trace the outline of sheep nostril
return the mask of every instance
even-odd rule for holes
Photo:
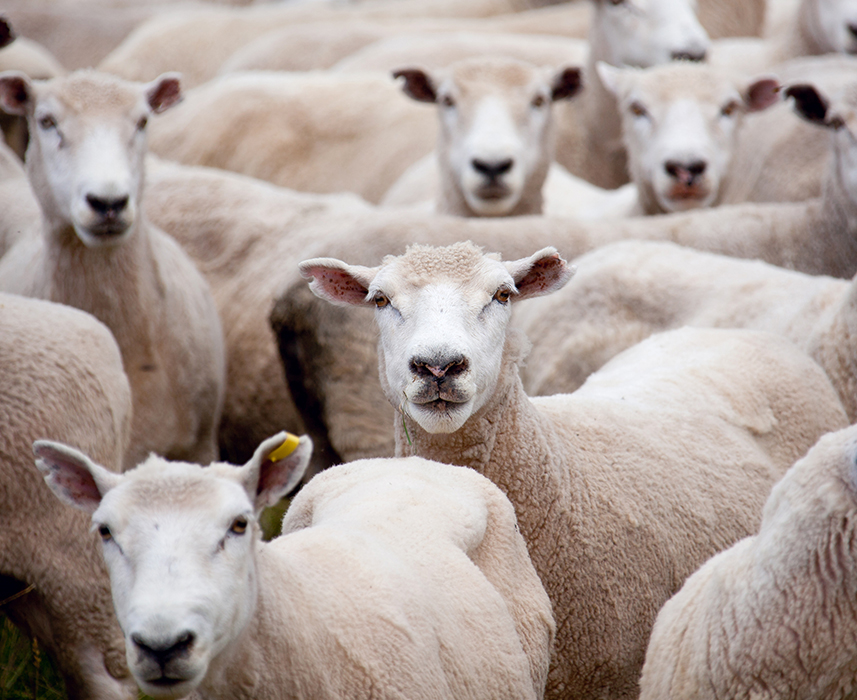
[[[707,167],[707,162],[699,160],[686,163],[671,160],[664,162],[664,168],[668,175],[669,175],[683,184],[690,185],[698,178],[703,175]]]
[[[497,161],[487,161],[475,158],[471,162],[473,169],[491,179],[495,179],[511,170],[514,164],[513,159],[509,158]]]
[[[129,200],[128,194],[121,197],[111,198],[101,197],[91,194],[86,194],[86,200],[90,207],[97,213],[103,216],[115,216],[121,212],[127,207]]]
[[[418,376],[429,378],[439,379],[460,374],[466,371],[469,365],[467,359],[463,357],[445,359],[441,361],[431,360],[426,360],[418,358],[411,359],[410,368],[412,373]]]

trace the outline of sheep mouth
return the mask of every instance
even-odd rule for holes
[[[503,183],[493,182],[483,185],[476,190],[475,195],[480,199],[486,201],[494,201],[506,199],[511,195],[511,189]]]
[[[673,201],[679,201],[683,202],[697,200],[704,200],[709,194],[709,187],[702,185],[688,185],[681,183],[673,185],[669,190],[666,196],[667,199]]]

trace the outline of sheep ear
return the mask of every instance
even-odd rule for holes
[[[370,305],[371,303],[367,298],[369,286],[379,268],[370,268],[348,264],[332,258],[317,258],[300,263],[299,268],[301,275],[307,279],[311,279],[310,288],[316,296],[338,305]]]
[[[554,78],[552,84],[552,97],[553,101],[569,99],[575,95],[582,89],[583,85],[582,77],[580,68],[574,67],[566,67],[559,72]]]
[[[18,71],[7,71],[0,74],[0,107],[7,113],[20,116],[26,116],[32,110],[35,99],[33,85],[26,75]]]
[[[765,109],[778,102],[780,98],[779,94],[781,87],[776,78],[770,77],[765,77],[754,81],[744,90],[744,100],[747,106],[750,111],[760,111]]]
[[[830,121],[828,117],[829,103],[825,97],[811,84],[797,84],[785,88],[785,96],[793,98],[795,103],[795,108],[798,114],[806,120],[810,122],[824,126],[830,126]]]
[[[571,278],[575,271],[574,267],[568,265],[552,246],[541,250],[530,257],[504,263],[515,282],[516,292],[512,297],[514,301],[536,296],[548,294],[562,288]]]
[[[34,442],[33,448],[36,458],[36,465],[43,475],[47,484],[61,501],[91,514],[97,509],[103,496],[120,482],[122,477],[94,463],[84,454],[64,444],[43,440]]]
[[[312,451],[312,440],[306,435],[299,437],[286,432],[282,432],[264,441],[258,448],[250,461],[241,468],[241,479],[248,494],[253,501],[255,512],[260,513],[262,509],[273,505],[295,488],[302,478],[309,463]]]
[[[596,64],[596,70],[605,88],[612,94],[618,97],[622,82],[622,76],[625,69],[619,68],[599,60]]]
[[[2,48],[13,42],[16,37],[15,33],[8,21],[4,18],[0,16],[0,48]]]
[[[432,79],[426,72],[421,69],[415,68],[406,68],[393,71],[393,78],[404,78],[403,90],[408,96],[417,101],[432,103],[437,102],[437,93]]]
[[[180,85],[180,74],[175,72],[165,73],[146,85],[145,89],[147,102],[154,113],[162,113],[182,100],[182,95]]]

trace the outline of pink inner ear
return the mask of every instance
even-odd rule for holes
[[[537,260],[520,280],[515,284],[521,297],[547,293],[556,287],[558,281],[563,280],[567,273],[567,266],[557,253]]]
[[[316,288],[331,299],[350,304],[365,304],[368,289],[345,270],[336,268],[322,267],[313,267],[303,271],[305,275],[313,276]]]
[[[148,100],[150,108],[156,113],[161,113],[176,103],[181,99],[180,81],[176,78],[164,78],[148,93]]]
[[[0,78],[0,104],[8,113],[22,116],[26,114],[26,107],[30,99],[30,95],[26,81],[22,78],[17,76],[8,76],[4,78]]]
[[[765,109],[779,100],[779,95],[780,85],[776,80],[768,78],[759,80],[752,84],[747,91],[747,103],[750,109],[755,111]]]

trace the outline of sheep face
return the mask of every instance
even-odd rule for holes
[[[303,276],[314,279],[310,286],[320,297],[338,303],[374,305],[380,332],[379,359],[382,381],[389,400],[430,433],[453,433],[485,405],[495,389],[501,371],[511,301],[548,293],[563,286],[573,273],[552,247],[521,260],[503,263],[468,242],[444,248],[411,245],[404,256],[387,258],[380,268],[361,268],[330,259],[309,260],[300,265]]]
[[[165,109],[179,99],[178,79],[173,76],[163,76],[151,84],[139,85],[90,71],[81,71],[65,78],[34,83],[18,72],[0,75],[0,103],[6,111],[27,117],[31,136],[26,161],[31,184],[52,229],[61,230],[70,225],[83,244],[92,247],[118,244],[128,236],[136,219],[142,187],[146,146],[145,129],[149,115]]]
[[[728,169],[734,147],[734,135],[745,112],[763,109],[778,101],[778,84],[773,78],[761,78],[746,86],[724,73],[705,65],[677,62],[647,69],[621,69],[599,62],[597,69],[604,85],[616,96],[622,120],[623,136],[628,154],[632,176],[648,209],[660,212],[672,212],[713,205],[718,200],[722,178]]]
[[[575,68],[566,68],[558,71],[543,69],[512,59],[492,57],[466,60],[453,64],[448,70],[431,75],[419,69],[403,69],[394,72],[394,76],[405,78],[404,92],[415,99],[435,103],[439,110],[440,124],[437,151],[444,186],[454,189],[453,200],[463,199],[470,213],[477,216],[504,216],[512,213],[524,197],[539,197],[553,154],[554,133],[551,106],[555,100],[571,98],[580,88],[580,71]]]
[[[851,0],[807,0],[803,3],[801,20],[817,45],[816,49],[818,53],[844,53],[857,54],[857,5]]]
[[[594,57],[615,66],[629,66],[648,67],[679,59],[699,61],[704,59],[710,43],[707,33],[696,17],[696,4],[694,0],[596,0],[590,38],[590,44],[603,47],[601,55]]]
[[[117,617],[125,636],[127,660],[135,680],[145,693],[156,698],[185,697],[203,682],[212,662],[239,636],[254,614],[257,596],[255,551],[260,532],[255,518],[263,507],[271,504],[298,483],[310,458],[311,442],[282,434],[265,441],[247,464],[240,468],[218,462],[208,467],[164,460],[155,456],[123,475],[111,473],[68,446],[41,440],[34,445],[38,465],[54,493],[65,502],[92,513],[94,527],[101,536]]]

